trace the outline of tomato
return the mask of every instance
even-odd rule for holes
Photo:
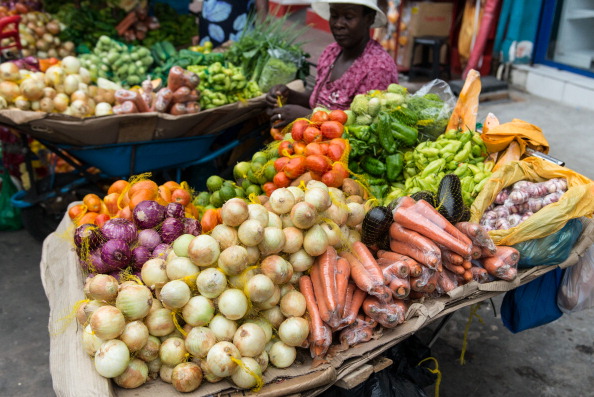
[[[314,173],[322,174],[328,171],[331,167],[330,161],[327,157],[320,155],[311,155],[306,157],[305,163],[305,167],[310,171]]]
[[[339,145],[333,144],[331,143],[328,148],[327,156],[333,161],[339,161],[343,155],[344,151]]]
[[[132,195],[129,203],[128,206],[131,210],[133,210],[137,204],[143,201],[148,200],[154,200],[156,197],[155,193],[151,190],[147,189],[141,189],[143,190],[138,190]]]
[[[285,167],[284,172],[287,178],[291,179],[295,179],[302,175],[306,170],[306,158],[303,156],[296,156],[291,158]],[[280,187],[287,187],[285,186],[280,186],[280,184],[275,182],[275,184]]]
[[[332,145],[336,145],[340,146],[343,151],[347,148],[348,143],[345,139],[341,138],[335,138],[330,141],[331,146]]]
[[[348,118],[348,115],[342,110],[337,110],[339,109],[335,110],[332,110],[329,115],[329,120],[336,121],[343,125],[347,122]]]
[[[87,207],[83,204],[78,204],[69,208],[68,213],[69,216],[71,220],[74,220],[83,216],[87,211]]]
[[[300,141],[298,142],[294,142],[293,146],[294,150],[294,153],[297,155],[303,155],[305,151],[306,145],[304,142]]]
[[[337,173],[344,179],[344,178],[348,178],[350,175],[349,171],[345,164],[340,162],[334,162],[332,166],[332,171],[336,172]]]
[[[119,193],[111,193],[107,195],[106,195],[103,200],[107,208],[108,212],[110,215],[114,215],[119,211],[118,202],[120,195]]]
[[[281,171],[274,176],[273,181],[274,185],[278,188],[282,188],[290,186],[291,180],[284,171]]]
[[[340,138],[344,131],[344,126],[340,123],[336,121],[326,121],[321,125],[320,129],[324,138],[327,139],[331,139]]]
[[[314,155],[319,155],[323,154],[322,149],[319,143],[315,142],[312,142],[307,145],[304,152],[305,156]]]
[[[212,230],[219,224],[218,217],[218,211],[215,209],[210,209],[206,210],[202,217],[201,222],[202,231],[203,233],[208,232]]]
[[[314,180],[321,181],[322,177],[323,174],[318,173],[310,171],[310,173],[309,171],[312,180]]]
[[[129,197],[132,198],[136,193],[137,192],[141,190],[146,190],[151,191],[153,196],[157,196],[156,195],[158,191],[158,185],[154,182],[150,180],[146,179],[148,180],[142,180],[135,183],[131,186],[128,192]],[[147,200],[149,199],[153,199],[151,198],[147,198]]]
[[[191,200],[191,196],[189,192],[183,189],[177,189],[172,192],[171,197],[172,202],[176,202],[181,204],[185,206],[189,204]]]
[[[320,110],[314,113],[311,118],[311,122],[316,123],[322,123],[329,120],[329,115],[326,111]]]
[[[172,191],[164,185],[160,185],[158,188],[158,195],[161,200],[162,201],[166,203],[171,203],[172,201],[172,196],[171,198]]]
[[[295,141],[299,141],[303,140],[303,135],[305,130],[309,125],[309,121],[304,119],[297,119],[293,124],[291,129],[291,133],[292,137]]]
[[[277,172],[277,173],[283,170],[287,163],[289,162],[290,158],[288,157],[280,157],[274,161],[274,167]]]
[[[267,196],[269,197],[272,193],[274,191],[278,188],[273,182],[268,182],[261,186],[266,195]]]
[[[284,135],[283,135],[281,130],[273,127],[273,128],[270,129],[270,133],[271,137],[275,140],[279,140],[279,141],[284,139]]]
[[[161,185],[172,191],[181,188],[181,185],[178,183],[174,181],[168,181]]]
[[[125,180],[119,180],[112,183],[108,190],[108,194],[115,193],[122,193],[127,186],[128,188],[129,182]]]
[[[279,157],[280,156],[289,156],[293,154],[294,154],[293,146],[292,142],[288,141],[282,141],[278,148]]]
[[[96,212],[87,212],[81,217],[76,219],[75,222],[77,225],[90,224],[95,224],[95,222],[96,218],[100,215]]]
[[[327,142],[323,142],[319,144],[321,145],[320,146],[322,153],[324,156],[327,155],[328,151],[329,145]]]
[[[106,214],[100,214],[96,216],[95,220],[95,224],[100,227],[102,227],[105,223],[106,221],[110,219],[110,216]]]
[[[84,196],[83,200],[83,204],[86,205],[88,210],[92,212],[97,212],[97,213],[101,211],[101,206],[102,202],[100,198],[95,194],[88,194]]]
[[[306,143],[310,143],[315,141],[318,142],[322,140],[322,135],[321,131],[317,128],[312,126],[310,126],[305,129],[303,138]]]
[[[332,170],[323,174],[322,178],[322,182],[328,186],[329,187],[339,188],[343,185],[344,177],[334,170]]]

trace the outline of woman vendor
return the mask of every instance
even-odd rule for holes
[[[319,58],[315,85],[312,90],[301,92],[294,91],[283,85],[274,86],[267,95],[266,100],[269,107],[268,113],[271,117],[271,122],[280,129],[297,118],[311,114],[311,109],[320,106],[330,109],[348,109],[355,95],[362,94],[374,89],[385,90],[389,84],[398,82],[398,75],[395,62],[377,41],[370,38],[370,28],[380,27],[386,24],[386,16],[377,5],[377,0],[320,0],[312,4],[313,10],[328,21],[333,36],[336,42],[327,46]],[[277,106],[279,96],[284,106]]]

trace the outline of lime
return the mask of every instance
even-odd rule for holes
[[[258,162],[252,162],[251,165],[251,169],[254,173],[258,174],[262,168],[262,164]]]
[[[250,169],[247,174],[247,178],[251,183],[258,184],[258,178],[257,178],[252,170],[253,169]]]
[[[243,198],[247,197],[246,196],[244,189],[240,187],[236,187],[238,188],[235,188],[235,197]]]
[[[236,189],[232,186],[224,185],[219,192],[220,196],[220,200],[221,199],[223,203],[235,197],[236,197]]]
[[[261,152],[260,151],[255,153],[254,154],[252,157],[252,162],[258,162],[262,164],[266,163],[268,160],[268,156],[265,154],[267,153]]]
[[[252,184],[247,178],[242,181],[241,186],[244,190],[247,190]]]
[[[251,167],[251,163],[244,161],[238,163],[234,166],[233,173],[235,179],[238,180],[244,178],[246,178],[247,173]]]
[[[211,205],[212,205],[217,208],[221,207],[223,204],[224,203],[220,195],[220,191],[216,191],[211,195],[210,200]]]
[[[206,184],[207,188],[210,192],[215,192],[219,190],[222,186],[223,182],[223,178],[219,176],[215,175],[208,177]]]
[[[261,190],[260,186],[256,185],[250,185],[246,190],[246,195],[248,196],[252,194],[252,193],[258,195],[262,194],[262,190]]]
[[[205,210],[211,209],[215,209],[217,208],[210,204],[204,207]]]
[[[270,164],[264,168],[264,177],[265,177],[267,181],[272,181],[274,177],[276,174],[276,170],[274,167],[274,165]]]
[[[265,177],[264,173],[260,173],[258,177],[257,175],[258,180],[258,184],[261,185],[262,185],[268,182],[267,178]]]
[[[205,192],[201,192],[197,197],[195,201],[195,204],[199,206],[207,206],[210,202],[210,195],[209,193],[204,191]]]
[[[222,186],[223,187],[229,187],[234,188],[234,185],[232,181],[225,180]]]

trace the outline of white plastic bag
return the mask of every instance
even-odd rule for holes
[[[573,313],[594,307],[594,245],[591,245],[577,263],[567,269],[557,294],[557,302],[559,309],[565,313]]]

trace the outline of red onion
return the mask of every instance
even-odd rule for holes
[[[144,229],[152,228],[156,226],[162,222],[165,217],[165,207],[152,200],[146,200],[137,204],[133,211],[133,217],[134,221],[139,228]]]
[[[166,258],[167,251],[170,247],[170,245],[165,243],[161,243],[153,250],[152,255],[153,258],[159,258],[165,260]]]
[[[178,218],[182,218],[185,216],[185,212],[184,207],[181,203],[174,202],[167,204],[166,212],[166,216],[169,217]]]
[[[102,260],[101,255],[101,249],[97,249],[89,254],[85,261],[82,260],[80,261],[81,265],[86,271],[90,272],[94,272],[98,273],[105,274],[117,269],[117,267],[107,264]]]
[[[184,230],[184,226],[183,222],[179,219],[175,218],[167,218],[163,222],[161,226],[161,237],[164,242],[169,244],[173,242],[176,238],[183,234]]]
[[[117,240],[122,240],[127,243],[131,243],[136,240],[137,236],[137,229],[135,225],[130,221],[126,219],[122,218],[113,218],[107,221],[106,221],[101,230],[106,238],[110,240],[116,239]]]
[[[129,265],[132,257],[131,251],[126,241],[118,239],[113,239],[106,242],[101,249],[101,258],[106,264],[122,269]]]
[[[183,218],[182,221],[184,225],[184,228],[183,233],[186,234],[190,234],[196,236],[200,235],[202,230],[200,222],[198,220],[191,218]]]
[[[137,242],[141,246],[143,246],[152,251],[158,245],[162,242],[159,234],[156,230],[152,229],[144,229],[139,232]]]
[[[147,247],[143,246],[136,246],[132,251],[132,264],[134,268],[139,270],[141,269],[143,264],[151,257],[151,252]]]
[[[96,249],[102,242],[104,240],[103,235],[99,227],[93,224],[83,224],[76,229],[74,235],[74,242],[76,247],[85,249],[92,250]]]
[[[121,270],[117,270],[113,271],[108,273],[108,274],[113,277],[119,282],[120,282],[122,277]]]

